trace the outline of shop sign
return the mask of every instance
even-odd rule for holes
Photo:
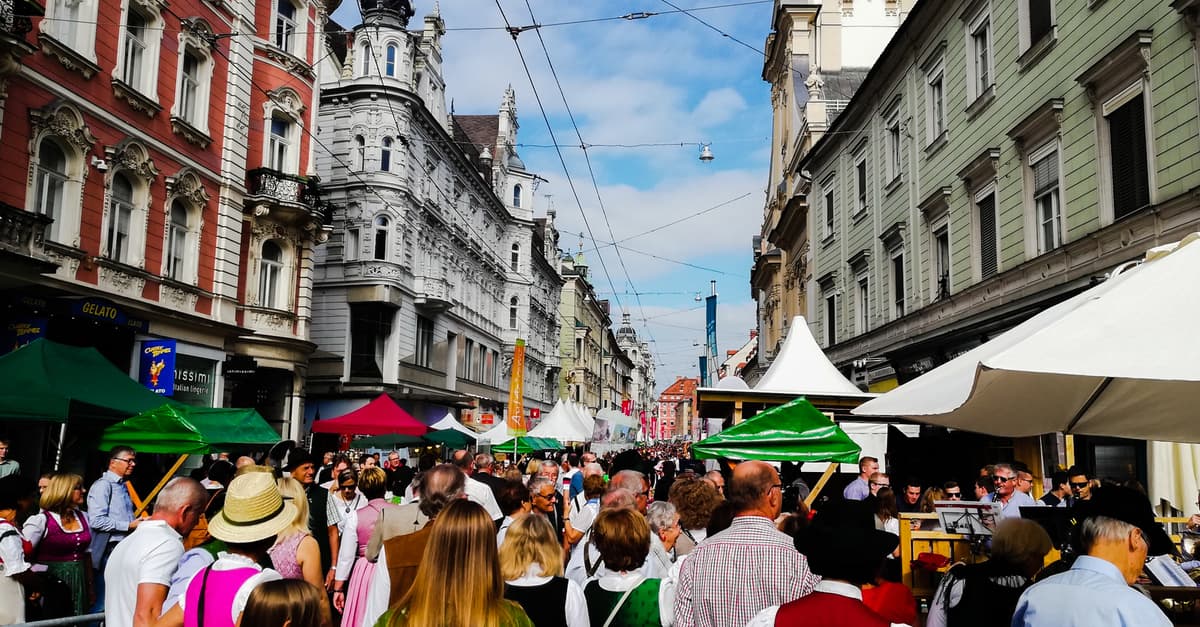
[[[7,333],[4,348],[10,351],[23,347],[37,339],[45,336],[47,328],[48,320],[43,318],[32,318],[10,322],[7,327]]]
[[[73,302],[71,308],[72,313],[79,316],[143,332],[149,330],[147,321],[129,316],[124,310],[108,300],[97,298],[84,298]]]
[[[167,396],[174,395],[174,390],[176,359],[176,341],[168,339],[143,340],[139,361],[139,381],[154,393]]]
[[[189,355],[177,355],[174,372],[174,399],[191,405],[208,407],[215,406],[216,372],[217,361]]]
[[[529,412],[529,416],[531,420],[540,420],[540,408],[530,408]]]
[[[481,413],[480,416],[480,425],[494,425],[494,413]]]
[[[224,376],[231,378],[245,378],[254,376],[257,372],[257,361],[250,357],[245,355],[232,355],[225,360],[223,370]]]

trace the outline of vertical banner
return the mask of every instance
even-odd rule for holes
[[[624,399],[621,403],[621,410],[624,415],[628,416],[632,416],[633,408],[633,403],[631,399]]]
[[[702,386],[707,387],[708,375],[708,357],[702,354],[699,358],[699,371],[700,375],[699,380],[699,385]]]
[[[523,397],[523,379],[525,355],[525,340],[517,339],[515,344],[511,370],[509,396],[506,420],[508,434],[515,437],[524,436],[527,430],[527,426],[524,414]]]
[[[176,368],[176,341],[167,339],[143,340],[139,363],[139,381],[154,393],[167,396],[174,395],[174,380]]]
[[[714,293],[706,298],[706,335],[707,361],[706,376],[702,375],[701,386],[711,387],[719,364],[717,360],[717,343],[716,326],[717,304],[717,295]]]

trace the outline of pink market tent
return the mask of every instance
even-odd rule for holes
[[[335,418],[318,420],[313,424],[312,433],[333,433],[349,435],[378,435],[397,434],[419,436],[427,434],[429,428],[400,407],[385,393],[360,408]]]

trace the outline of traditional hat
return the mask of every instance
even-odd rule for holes
[[[296,516],[296,506],[283,498],[272,475],[259,472],[252,472],[235,477],[229,485],[222,510],[208,522],[208,531],[212,536],[227,543],[242,544],[254,542],[275,536],[290,525]]]
[[[1161,524],[1155,521],[1153,510],[1147,497],[1140,492],[1123,486],[1108,485],[1091,489],[1091,499],[1084,501],[1078,501],[1071,512],[1076,523],[1082,523],[1085,519],[1095,516],[1101,516],[1121,521],[1139,528],[1142,532],[1149,545],[1149,555],[1176,554],[1177,548]],[[1082,546],[1078,536],[1082,525],[1077,524],[1075,528],[1076,547],[1082,554]]]
[[[822,507],[814,517],[810,526],[801,532],[796,541],[796,548],[807,557],[809,566],[813,573],[829,578],[850,580],[854,583],[869,582],[880,567],[886,556],[892,553],[899,544],[899,537],[886,531],[874,529],[874,514],[860,501],[834,500]]]
[[[296,448],[289,451],[284,455],[284,459],[281,463],[283,468],[286,472],[291,472],[303,465],[307,463],[311,463],[315,464],[315,460],[307,450],[300,448]]]

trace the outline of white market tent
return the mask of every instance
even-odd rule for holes
[[[453,413],[448,412],[443,418],[430,425],[430,429],[435,430],[454,430],[468,435],[474,438],[479,437],[478,433],[465,426],[454,417]]]
[[[557,439],[561,442],[578,441],[589,441],[593,433],[589,430],[585,431],[585,426],[572,415],[562,399],[559,399],[549,414],[547,414],[537,426],[527,433],[532,437],[545,437]]]
[[[480,444],[490,444],[494,446],[506,443],[512,440],[513,436],[509,435],[507,431],[507,426],[505,420],[499,420],[497,425],[490,429],[476,435],[477,439]]]
[[[858,387],[848,380],[829,360],[814,339],[803,316],[795,316],[792,321],[786,338],[778,354],[766,372],[754,387],[754,391],[809,395],[866,396]]]

